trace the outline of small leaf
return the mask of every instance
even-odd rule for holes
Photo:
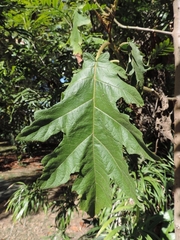
[[[112,240],[115,235],[116,235],[121,229],[120,225],[119,227],[115,227],[117,228],[111,230],[109,234],[103,239],[105,240]]]
[[[112,222],[116,220],[116,217],[112,217],[110,218],[106,221],[105,222],[102,226],[98,232],[96,236],[96,238],[101,235],[101,232],[102,234],[105,229],[106,231],[106,229]]]
[[[70,40],[70,44],[73,49],[73,53],[74,55],[80,53],[78,54],[82,54],[81,43],[82,45],[82,38],[80,33],[76,25],[74,25],[71,33]]]
[[[144,74],[146,71],[146,69],[144,67],[143,58],[141,53],[135,43],[131,42],[129,42],[130,49],[129,53],[130,63],[132,66],[132,67],[134,70],[135,75],[136,79],[136,86],[140,88],[141,89],[143,87],[144,83]]]
[[[129,52],[131,49],[128,42],[124,42],[120,44],[120,50],[126,53],[130,53]]]
[[[83,15],[79,13],[76,11],[74,17],[74,24],[78,27],[84,26],[85,25],[89,25],[91,23],[89,17],[88,17],[85,15]]]
[[[157,43],[154,49],[153,49],[151,54],[151,58],[157,58],[159,56],[164,56],[168,55],[174,51],[173,45],[171,41],[170,42],[170,38],[168,38],[166,39],[158,44]]]
[[[83,14],[78,13],[78,12],[77,8],[74,13],[73,24],[73,26],[70,37],[70,44],[73,49],[73,53],[74,55],[80,53],[78,54],[82,54],[81,46],[82,42],[82,38],[79,30],[78,27],[85,25],[91,24],[90,23],[90,19],[86,16],[81,15]]]

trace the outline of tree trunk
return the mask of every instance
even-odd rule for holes
[[[173,34],[174,46],[175,66],[175,94],[176,100],[174,110],[174,154],[175,174],[175,178],[174,199],[174,212],[175,232],[175,239],[178,240],[180,239],[180,0],[174,0],[173,6],[174,12],[174,27]]]

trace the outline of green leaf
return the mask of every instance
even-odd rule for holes
[[[130,49],[129,52],[129,60],[132,67],[134,71],[136,79],[136,86],[140,88],[141,89],[143,87],[144,83],[144,74],[146,71],[146,69],[144,67],[143,58],[141,53],[135,43],[131,42],[129,42]]]
[[[74,13],[73,24],[73,26],[70,37],[70,44],[73,49],[73,54],[82,54],[81,46],[82,42],[82,38],[79,30],[78,27],[82,27],[81,26],[90,24],[90,20],[87,16],[83,15],[78,12],[78,9],[76,9]]]
[[[114,237],[115,237],[117,233],[121,230],[121,227],[119,226],[117,227],[116,228],[111,230],[108,235],[103,239],[106,240],[112,240],[113,238]]]
[[[173,45],[171,40],[170,42],[170,38],[168,38],[166,39],[158,44],[157,43],[154,49],[153,49],[151,54],[151,58],[155,58],[159,56],[166,56],[170,54],[171,52],[172,54],[174,50]]]
[[[73,28],[71,32],[70,40],[70,44],[73,49],[73,53],[74,55],[80,53],[78,54],[82,54],[81,43],[82,45],[82,38],[80,33],[76,25],[73,25]]]
[[[75,24],[78,28],[79,27],[86,25],[89,25],[90,24],[90,20],[89,17],[88,17],[85,15],[83,15],[79,13],[76,11],[75,10],[74,21],[74,26]]]
[[[83,8],[83,10],[84,12],[98,9],[98,6],[95,4],[90,4],[89,2],[85,4]]]
[[[107,229],[107,228],[112,222],[116,220],[116,217],[112,217],[110,218],[106,221],[105,222],[102,226],[98,232],[96,236],[96,238],[102,234],[100,233],[104,233],[102,232]]]
[[[154,156],[146,147],[142,140],[142,134],[130,123],[127,115],[119,113],[116,103],[119,98],[123,98],[128,103],[133,103],[139,106],[143,104],[141,97],[137,90],[123,81],[120,77],[124,76],[124,70],[109,61],[109,53],[102,54],[97,61],[92,55],[88,53],[84,55],[84,62],[82,70],[75,74],[65,93],[62,101],[49,109],[36,112],[35,117],[35,121],[29,126],[24,129],[17,138],[22,141],[45,141],[53,135],[63,131],[63,140],[53,152],[43,158],[42,162],[45,166],[42,178],[42,187],[45,188],[55,187],[68,181],[71,173],[80,173],[72,188],[81,196],[81,207],[92,215],[97,214],[102,208],[111,206],[111,187],[110,180],[112,180],[121,186],[122,190],[137,203],[135,185],[128,172],[128,167],[126,162],[123,157],[124,146],[130,154],[137,154],[150,159]]]

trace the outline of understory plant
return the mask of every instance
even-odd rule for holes
[[[38,214],[40,211],[44,211],[47,215],[48,212],[56,213],[55,221],[54,223],[57,229],[58,229],[57,234],[51,237],[54,239],[56,237],[60,237],[63,239],[70,239],[66,233],[66,229],[69,225],[74,211],[77,211],[77,204],[75,204],[76,197],[77,197],[75,193],[71,191],[72,186],[67,184],[66,186],[62,187],[51,192],[51,193],[46,190],[41,189],[38,181],[31,184],[26,184],[23,182],[18,182],[15,184],[18,188],[12,195],[8,201],[6,211],[12,212],[12,220],[15,222],[21,220],[29,215]]]
[[[16,185],[19,188],[13,194],[8,201],[6,211],[11,211],[12,213],[12,217],[13,221],[18,221],[30,214],[37,213],[42,209],[46,212],[47,212],[48,206],[48,201],[47,192],[41,189],[37,181],[32,184],[26,184],[22,182],[17,182]]]

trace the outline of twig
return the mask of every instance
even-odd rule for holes
[[[154,88],[149,88],[145,86],[144,85],[143,90],[146,92],[148,92],[153,94],[157,96],[157,98],[161,99],[161,97],[158,92],[153,89]],[[166,98],[170,101],[176,101],[176,97],[168,97]]]
[[[128,26],[124,25],[117,21],[118,20],[114,18],[114,21],[119,27],[127,29],[131,29],[141,31],[146,31],[156,33],[164,34],[168,35],[172,35],[172,32],[168,31],[160,30],[156,29],[146,28],[135,26]]]
[[[157,98],[161,99],[160,98],[160,97],[159,93],[152,88],[149,88],[145,86],[143,87],[143,91],[150,93],[151,93],[157,96]]]
[[[124,25],[119,22],[118,22],[116,18],[114,18],[114,22],[120,27],[126,29],[131,29],[141,31],[146,31],[150,32],[163,34],[172,35],[172,32],[168,31],[159,30],[157,29],[147,28],[135,26],[128,26]],[[103,14],[107,14],[106,13],[99,4],[96,0],[94,0],[94,4],[95,2]],[[110,10],[107,6],[108,11]]]

